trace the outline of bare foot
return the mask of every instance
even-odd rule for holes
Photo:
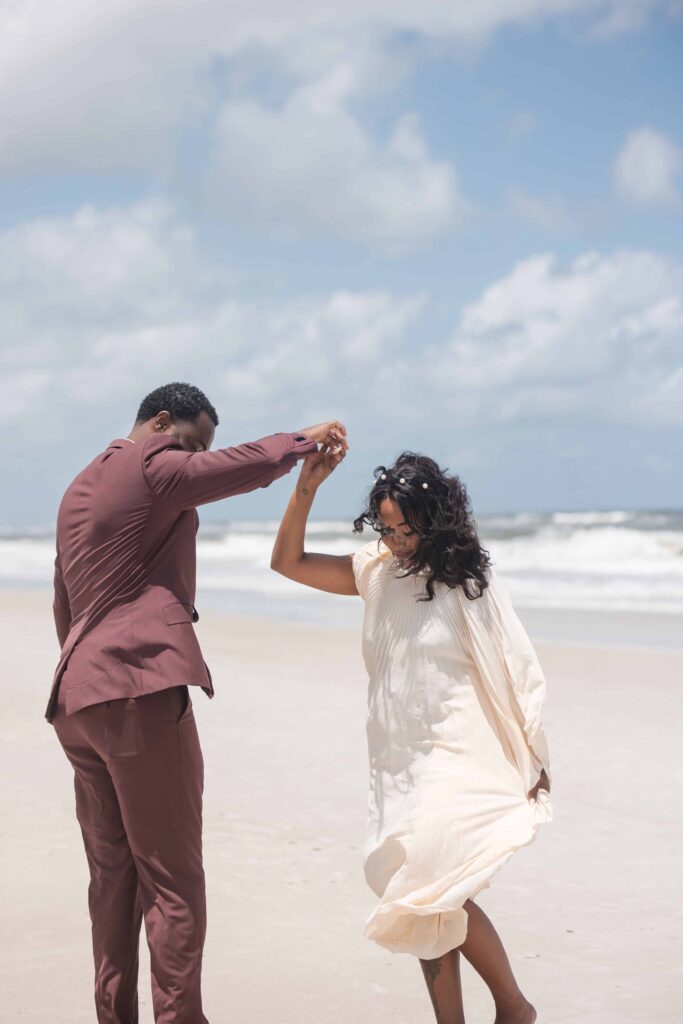
[[[535,1024],[537,1017],[537,1013],[535,1007],[524,999],[516,1007],[504,1010],[498,1010],[493,1024]]]

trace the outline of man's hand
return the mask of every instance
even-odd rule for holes
[[[317,443],[322,445],[329,452],[335,454],[340,452],[345,454],[349,447],[346,438],[346,427],[339,421],[329,421],[329,422],[306,428],[298,432]]]
[[[536,799],[537,797],[538,790],[542,788],[549,793],[550,791],[550,783],[547,775],[544,769],[541,769],[540,779],[528,794],[529,799]]]

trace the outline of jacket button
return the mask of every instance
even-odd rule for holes
[[[192,617],[192,621],[194,622],[198,621],[199,617],[199,614],[196,609],[194,605],[193,606]]]

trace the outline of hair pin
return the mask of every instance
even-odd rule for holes
[[[380,480],[384,481],[388,479],[388,475],[386,472],[382,472],[379,476]],[[405,485],[406,481],[405,477],[400,477],[398,481],[400,485]],[[421,486],[424,490],[428,489],[429,485],[427,482],[423,482]]]

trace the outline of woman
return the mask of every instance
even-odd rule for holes
[[[411,953],[420,959],[438,1024],[464,1024],[460,970],[461,952],[489,986],[496,1006],[495,1024],[533,1024],[538,1014],[519,989],[499,937],[488,917],[472,900],[516,849],[532,841],[541,823],[551,820],[549,752],[539,715],[545,694],[545,680],[532,646],[478,539],[465,486],[425,456],[405,451],[391,468],[379,467],[364,511],[353,523],[357,533],[368,523],[380,536],[353,554],[336,556],[304,551],[305,525],[318,487],[345,457],[343,440],[306,457],[278,533],[270,566],[279,573],[316,589],[364,598],[363,654],[369,677],[367,732],[370,764],[369,826],[364,855],[365,877],[380,901],[368,922],[365,935],[390,950]]]

